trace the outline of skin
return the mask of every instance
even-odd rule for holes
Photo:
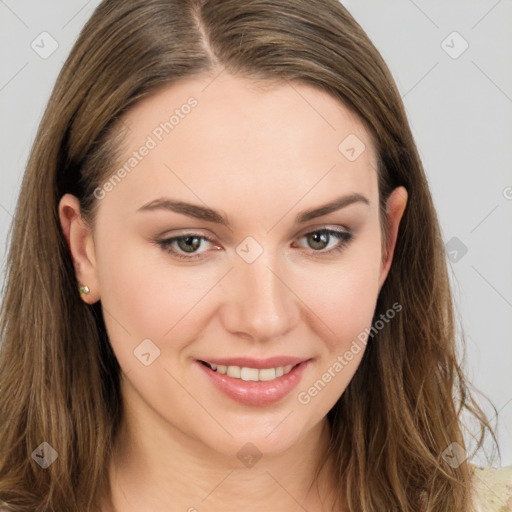
[[[336,99],[312,86],[294,83],[268,87],[224,72],[212,82],[212,74],[167,86],[131,109],[123,120],[130,129],[126,137],[126,159],[139,148],[158,125],[193,95],[199,104],[137,164],[136,168],[101,199],[95,225],[90,227],[81,217],[77,199],[67,193],[58,204],[61,224],[73,258],[78,282],[90,286],[90,294],[81,296],[88,305],[101,300],[110,341],[122,369],[121,388],[126,411],[111,467],[112,499],[103,509],[117,512],[187,510],[209,511],[256,510],[309,511],[332,510],[329,495],[334,488],[331,461],[327,462],[316,487],[311,487],[315,470],[328,445],[329,429],[325,416],[345,390],[360,363],[365,347],[307,404],[299,403],[297,394],[308,389],[345,352],[360,333],[370,326],[378,295],[389,271],[399,223],[406,205],[407,191],[397,187],[388,200],[387,211],[391,227],[388,247],[384,247],[380,227],[375,151],[370,137],[356,117]],[[196,359],[241,356],[261,358],[289,354],[311,360],[298,386],[275,405],[251,406],[238,403],[217,390],[197,368]],[[213,208],[231,220],[230,228],[170,211],[137,212],[143,204],[163,196]],[[212,238],[214,242],[203,241],[197,250],[201,257],[191,262],[178,259],[153,241],[191,233]],[[298,213],[355,192],[368,199],[298,225],[293,224]],[[321,228],[350,230],[354,238],[339,251],[326,252],[340,243],[334,236],[321,243],[305,235]],[[367,147],[355,161],[349,161],[337,147],[349,134],[355,134]],[[160,355],[147,367],[134,356],[134,349],[147,337],[160,349]],[[247,236],[254,238],[264,251],[253,263],[247,263],[235,250]],[[253,467],[246,467],[236,454],[249,440],[263,456]],[[176,242],[173,249],[187,255]]]

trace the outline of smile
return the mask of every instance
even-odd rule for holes
[[[196,360],[196,366],[211,385],[226,397],[242,404],[252,406],[263,406],[273,404],[285,398],[299,384],[306,369],[312,360],[295,357],[276,357],[263,360],[257,360],[249,358],[242,358],[220,359],[208,362],[201,360]]]

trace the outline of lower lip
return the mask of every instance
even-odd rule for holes
[[[299,383],[309,361],[305,361],[297,365],[287,374],[269,381],[245,381],[241,379],[233,378],[215,371],[198,361],[197,363],[201,370],[218,389],[237,402],[248,405],[257,406],[262,406],[276,403],[290,393]]]

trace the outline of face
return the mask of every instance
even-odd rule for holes
[[[384,251],[380,225],[375,151],[370,137],[356,117],[337,100],[312,86],[284,84],[262,89],[256,83],[224,73],[213,81],[211,75],[167,86],[135,107],[124,118],[127,131],[124,159],[116,169],[116,178],[100,185],[96,192],[100,206],[92,233],[69,213],[77,205],[66,195],[60,205],[61,219],[71,245],[78,279],[92,290],[84,299],[91,303],[100,299],[111,344],[122,369],[122,390],[127,410],[141,420],[231,457],[249,440],[264,454],[279,453],[304,440],[317,428],[351,381],[364,353],[361,333],[370,328],[378,294],[389,270],[398,224],[407,200],[404,188],[396,189],[388,202],[391,231],[389,251]]]

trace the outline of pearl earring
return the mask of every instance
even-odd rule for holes
[[[90,290],[88,286],[86,285],[80,285],[79,287],[79,291],[81,295],[84,294],[89,294],[90,292]]]

